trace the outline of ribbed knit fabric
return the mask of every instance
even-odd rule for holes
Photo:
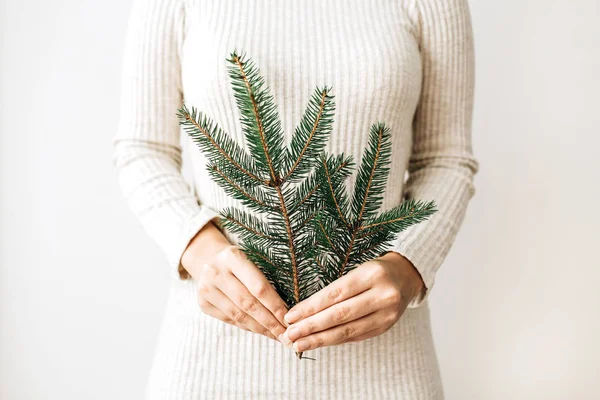
[[[470,147],[474,81],[474,55],[470,16],[467,0],[134,0],[124,55],[120,120],[114,142],[114,163],[124,196],[148,233],[165,252],[172,279],[167,308],[147,389],[147,399],[443,399],[438,366],[431,334],[427,297],[433,287],[435,275],[452,245],[474,191],[473,178],[479,167]],[[393,158],[383,206],[386,210],[400,203],[404,197],[436,201],[440,210],[427,221],[404,231],[390,248],[411,260],[423,278],[426,288],[393,327],[384,334],[365,341],[313,350],[306,355],[317,359],[298,361],[293,352],[273,340],[238,329],[203,314],[197,305],[194,280],[183,280],[178,273],[181,255],[192,237],[225,206],[239,205],[211,181],[205,169],[206,160],[187,136],[180,133],[176,112],[183,102],[204,112],[240,143],[244,143],[237,108],[226,69],[226,59],[234,49],[254,59],[274,97],[283,127],[289,140],[316,85],[331,85],[336,104],[334,129],[327,151],[351,154],[359,161],[367,141],[370,125],[381,120],[392,130]],[[181,173],[182,159],[189,163],[190,178]],[[348,184],[354,186],[354,174]]]

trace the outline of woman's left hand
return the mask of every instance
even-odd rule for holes
[[[412,299],[421,292],[424,285],[419,273],[408,259],[395,252],[389,252],[382,256],[359,266],[310,297],[297,304],[288,311],[284,318],[290,325],[284,333],[293,344],[294,350],[299,352],[332,345],[364,340],[384,333],[396,323]]]

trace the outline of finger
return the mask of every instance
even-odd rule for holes
[[[223,321],[250,331],[256,333],[275,338],[275,336],[253,318],[244,312],[227,296],[217,288],[213,287],[210,292],[205,294],[205,298],[200,305],[203,311],[212,316],[210,312],[216,313],[215,317]],[[225,320],[218,317],[225,315]],[[215,312],[214,309],[218,310]]]
[[[232,274],[227,274],[218,284],[221,291],[244,313],[251,317],[278,338],[285,332],[285,328],[258,299],[254,297],[237,277]]]
[[[358,295],[336,304],[301,320],[288,327],[285,334],[290,341],[295,341],[301,338],[317,332],[325,330],[357,319],[376,311],[380,308],[377,296],[374,290],[368,290]]]
[[[231,271],[244,285],[253,296],[260,301],[265,308],[274,316],[283,327],[288,326],[285,322],[284,317],[288,310],[286,304],[281,298],[257,266],[244,257],[233,263],[232,264]]]
[[[200,307],[203,313],[220,320],[223,322],[234,325],[238,324],[230,318],[226,313],[222,311],[206,300],[202,300],[200,303]],[[242,325],[238,325],[247,331],[248,328]]]
[[[292,347],[296,351],[305,351],[328,346],[338,344],[344,341],[364,334],[370,330],[375,326],[380,326],[382,321],[386,320],[384,311],[380,310],[363,317],[354,321],[349,322],[324,331],[313,334],[300,339],[293,343]]]
[[[386,332],[387,329],[379,328],[375,329],[373,329],[364,333],[361,335],[355,336],[338,343],[339,344],[362,341],[382,334]]]
[[[357,295],[368,289],[369,285],[365,279],[361,279],[361,270],[357,268],[340,278],[336,280],[326,287],[292,307],[289,312],[284,316],[287,323],[291,324],[316,313],[324,309],[349,298]]]

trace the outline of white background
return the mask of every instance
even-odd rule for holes
[[[475,33],[477,78],[473,147],[482,167],[476,178],[476,192],[456,243],[438,275],[431,301],[435,338],[448,400],[565,399],[600,399],[600,263],[597,256],[600,245],[600,77],[600,6],[597,0],[471,0],[471,9]],[[141,399],[168,288],[164,257],[145,234],[121,197],[111,163],[112,149],[110,141],[116,130],[121,56],[130,1],[1,1],[0,141],[0,399],[5,400],[96,400]]]

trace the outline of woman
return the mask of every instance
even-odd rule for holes
[[[467,0],[316,0],[276,1],[135,0],[124,55],[120,122],[115,139],[115,164],[123,193],[150,236],[164,250],[172,277],[167,308],[147,390],[147,399],[442,399],[443,393],[431,331],[427,300],[437,271],[452,244],[474,191],[473,178],[479,167],[470,147],[474,81],[474,56],[470,17]],[[236,239],[216,227],[218,209],[235,203],[208,177],[203,156],[186,135],[181,136],[176,111],[184,102],[203,111],[238,142],[245,143],[225,61],[233,49],[247,53],[261,70],[276,104],[288,139],[299,121],[314,87],[325,84],[332,87],[336,102],[335,123],[327,151],[352,155],[359,161],[372,123],[383,120],[392,132],[392,162],[383,207],[390,208],[409,198],[437,201],[438,211],[428,221],[406,229],[383,256],[359,267],[289,311],[259,270],[236,248]],[[185,179],[181,172],[182,148],[188,150],[193,176]],[[298,360],[293,351],[303,351],[315,360]]]

